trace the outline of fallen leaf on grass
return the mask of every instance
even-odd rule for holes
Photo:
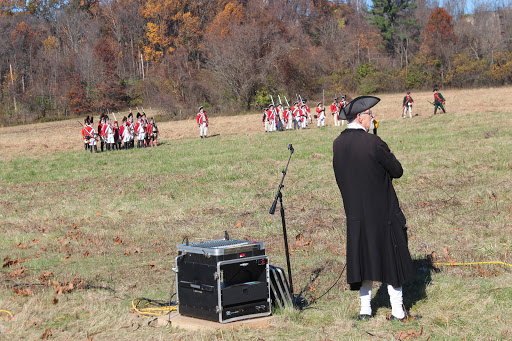
[[[22,243],[20,243],[16,246],[21,249],[26,249],[27,247],[28,246]]]
[[[73,229],[78,229],[79,228],[77,224],[75,223],[72,224]]]
[[[53,277],[54,276],[54,272],[46,271],[48,272],[43,272],[41,275],[40,273],[39,280],[44,281],[48,280],[48,279]]]
[[[126,256],[132,255],[131,254],[131,252],[127,250],[124,252],[125,257]]]
[[[8,260],[3,264],[3,268],[8,267],[10,267],[19,263],[19,261],[17,260]]]
[[[137,253],[141,253],[142,251],[140,247],[137,247],[136,249],[135,247],[134,254]]]
[[[408,340],[415,339],[419,337],[419,334],[414,331],[411,329],[406,332],[402,330],[398,333],[397,339],[400,340]]]
[[[122,239],[118,236],[114,239],[114,244],[117,245],[123,244],[123,243]]]
[[[451,263],[455,263],[457,261],[451,257],[450,254],[449,250],[446,246],[444,249],[443,247],[443,255],[447,262]]]
[[[97,211],[96,214],[97,216],[101,216],[101,212]]]
[[[52,304],[56,305],[59,301],[57,297],[54,297],[52,301]]]
[[[43,247],[40,249],[44,252],[48,251],[47,250],[47,247]]]
[[[57,295],[70,292],[83,286],[83,280],[79,279],[76,275],[71,282],[69,282],[65,281],[61,283],[57,281],[52,281],[52,286],[55,286],[55,294]]]
[[[19,268],[14,270],[7,274],[8,277],[20,277],[25,274],[25,269],[23,266]]]
[[[27,288],[13,288],[14,292],[19,296],[30,296],[34,295],[34,293],[31,289]]]
[[[47,328],[41,336],[40,339],[43,340],[48,340],[52,335],[52,333],[51,328]]]
[[[312,244],[312,241],[306,241],[304,236],[302,233],[300,233],[295,236],[296,241],[296,247],[300,247],[309,246]]]
[[[241,228],[243,225],[244,219],[240,219],[242,220],[237,221],[234,226],[234,228]]]
[[[155,253],[156,252],[160,253],[163,252],[163,248],[161,247],[159,247],[155,249]]]

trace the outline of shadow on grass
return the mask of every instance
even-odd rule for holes
[[[417,259],[413,261],[416,271],[416,275],[414,279],[403,285],[403,298],[405,309],[410,310],[412,306],[421,300],[425,299],[427,297],[426,288],[432,280],[431,275],[431,271],[438,272],[440,270],[433,266],[431,259],[427,258],[422,259]],[[389,296],[387,290],[387,285],[382,284],[371,302],[373,311],[375,314],[377,310],[382,307],[390,307]]]

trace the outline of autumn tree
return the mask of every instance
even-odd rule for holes
[[[278,70],[274,69],[280,54],[285,52],[284,46],[279,44],[281,34],[280,30],[283,26],[271,16],[264,9],[252,8],[252,13],[240,21],[242,9],[227,5],[214,21],[214,24],[206,36],[205,43],[205,52],[208,58],[207,66],[214,74],[218,81],[226,90],[229,100],[241,104],[246,108],[250,107],[251,101],[258,87],[266,81],[268,74]]]
[[[430,16],[425,29],[424,40],[422,48],[423,52],[429,57],[429,62],[435,83],[444,83],[444,79],[448,66],[450,54],[457,39],[454,33],[452,19],[454,18],[443,8],[437,7]]]
[[[437,7],[430,16],[425,29],[424,42],[424,46],[427,53],[434,57],[446,59],[450,52],[450,48],[457,40],[454,31],[454,25],[452,22],[453,17],[443,8]]]
[[[101,77],[99,81],[96,85],[96,89],[94,99],[94,107],[99,110],[109,110],[118,109],[125,105],[127,100],[126,93],[126,87],[124,83],[117,74],[117,68],[116,51],[114,50],[112,41],[108,39],[100,39],[94,48],[95,54],[98,60],[97,65],[101,73]]]
[[[73,84],[71,89],[68,93],[67,96],[72,113],[79,114],[84,114],[90,112],[92,108],[90,104],[90,100],[88,97],[85,84],[82,82],[78,76],[74,76],[72,84]]]

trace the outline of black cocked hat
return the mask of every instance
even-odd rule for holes
[[[341,119],[350,121],[354,119],[357,115],[357,114],[365,111],[371,108],[377,104],[381,99],[373,96],[361,96],[356,98],[350,102],[342,109],[341,114]]]

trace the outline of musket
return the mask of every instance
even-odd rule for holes
[[[325,93],[323,88],[323,98],[322,105],[325,106]]]
[[[112,112],[113,116],[114,116],[114,120],[117,121],[116,117],[114,112]]]
[[[282,105],[282,101],[279,94],[278,93],[279,104]]]
[[[137,106],[136,105],[137,112],[140,113],[140,112]]]
[[[437,105],[427,100],[427,102],[434,106]]]
[[[276,117],[277,114],[274,101],[272,95],[270,95],[272,103],[272,105],[274,109],[273,108],[274,116],[274,120],[278,119]]]
[[[284,97],[288,107],[290,107],[289,103],[285,95]]]
[[[299,97],[297,93],[296,92],[296,97],[297,101],[299,101]]]

